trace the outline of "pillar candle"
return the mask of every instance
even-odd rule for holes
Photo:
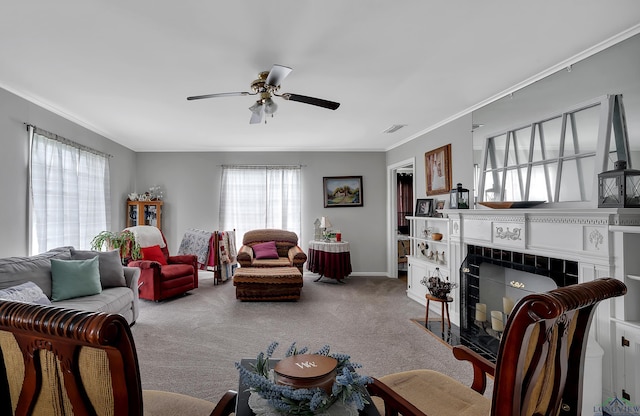
[[[503,312],[508,315],[511,314],[512,311],[514,307],[514,302],[511,298],[507,297],[503,297]]]
[[[486,304],[482,303],[476,303],[475,321],[476,320],[482,322],[486,321],[487,320],[486,311]]]
[[[502,311],[491,311],[491,325],[493,330],[496,331],[501,332],[504,330],[503,315]]]

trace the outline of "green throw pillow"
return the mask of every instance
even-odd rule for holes
[[[67,260],[51,259],[52,287],[52,301],[58,301],[78,297],[99,294],[102,290],[99,271],[99,260],[97,256],[87,260]]]

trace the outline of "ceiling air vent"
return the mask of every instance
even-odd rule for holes
[[[408,126],[405,124],[394,124],[382,132],[388,134],[393,133],[401,129],[402,128]]]

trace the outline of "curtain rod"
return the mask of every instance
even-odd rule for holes
[[[257,164],[259,165],[249,164],[233,164],[231,165],[220,165],[221,167],[230,168],[299,168],[306,167],[306,165],[280,165],[276,164],[272,165]]]
[[[94,149],[53,133],[37,127],[37,126],[28,123],[24,123],[25,126],[33,128],[35,133],[39,134],[48,138],[59,142],[79,149],[91,153],[108,158],[113,158],[113,155]]]

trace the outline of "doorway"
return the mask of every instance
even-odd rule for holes
[[[415,159],[411,158],[393,165],[388,166],[388,252],[388,275],[392,278],[406,278],[407,272],[409,249],[409,222],[405,217],[413,214],[413,207],[415,182],[413,177],[414,173]]]

